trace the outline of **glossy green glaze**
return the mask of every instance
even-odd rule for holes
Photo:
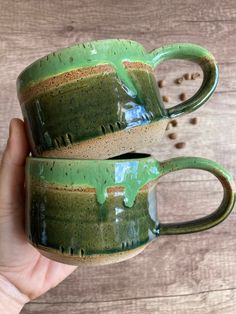
[[[129,250],[133,249],[150,241],[156,237],[156,222],[155,189],[153,188],[144,192],[138,193],[135,204],[130,208],[124,206],[124,192],[116,190],[107,194],[107,199],[103,204],[99,204],[94,193],[81,191],[57,190],[40,186],[35,183],[32,189],[33,193],[29,200],[31,208],[28,219],[28,234],[30,239],[34,244],[49,247],[74,256],[79,255],[86,256],[96,254],[107,254]]]
[[[106,74],[102,73],[81,79],[79,83],[74,81],[53,90],[50,90],[28,101],[23,108],[24,116],[27,125],[28,133],[32,132],[33,139],[34,155],[40,155],[43,150],[51,150],[63,147],[67,147],[72,144],[84,141],[111,133],[151,123],[167,116],[164,107],[155,105],[161,103],[160,96],[157,89],[154,75],[147,71],[134,70],[126,71],[136,83],[140,100],[131,96],[123,87],[120,83],[115,72]]]
[[[116,70],[117,75],[124,84],[130,91],[132,95],[137,95],[137,91],[130,78],[122,63],[126,61],[136,62],[135,61],[146,63],[154,67],[163,61],[170,59],[186,59],[191,60],[200,64],[204,63],[204,59],[207,59],[211,61],[213,70],[214,57],[209,51],[197,45],[186,43],[173,44],[155,49],[148,53],[141,44],[132,40],[120,39],[107,39],[105,40],[98,40],[80,44],[65,48],[60,49],[55,52],[51,53],[29,65],[25,70],[21,72],[17,80],[17,89],[18,93],[27,88],[50,77],[82,67],[89,67],[106,63],[111,64]]]
[[[36,61],[24,70],[19,76],[17,83],[17,89],[19,93],[26,88],[46,79],[53,76],[79,68],[95,66],[99,64],[110,64],[114,67],[119,78],[129,90],[132,95],[138,94],[135,87],[132,83],[129,76],[125,70],[122,63],[124,61],[140,61],[146,63],[151,63],[150,57],[142,45],[134,41],[118,39],[109,39],[107,40],[101,40],[84,43],[65,48],[60,49]]]
[[[74,256],[101,254],[109,254],[133,249],[150,241],[156,237],[157,220],[156,215],[156,199],[155,180],[158,175],[157,161],[151,157],[141,158],[143,155],[136,155],[141,157],[136,159],[108,160],[72,160],[37,158],[28,158],[26,167],[27,183],[27,232],[30,239],[34,244],[49,247]]]
[[[223,188],[224,193],[223,195],[223,199],[219,207],[214,212],[207,216],[202,218],[191,221],[181,223],[163,224],[159,224],[160,231],[159,229],[160,234],[166,235],[187,233],[197,232],[205,230],[210,228],[218,224],[224,220],[228,216],[232,210],[235,204],[236,198],[236,191],[235,186],[232,175],[221,165],[213,161],[204,158],[196,157],[183,157],[179,158],[174,158],[160,163],[159,171],[161,176],[165,175],[171,172],[176,171],[183,169],[199,169],[207,171],[213,174],[220,182]]]
[[[105,160],[87,160],[35,158],[28,158],[26,166],[26,188],[27,192],[26,203],[26,227],[29,239],[37,247],[44,247],[61,255],[65,254],[74,257],[93,257],[99,255],[104,256],[119,252],[131,251],[151,241],[160,234],[174,234],[200,231],[210,228],[224,220],[230,213],[235,203],[235,189],[232,177],[221,165],[207,159],[192,157],[182,157],[169,160],[160,163],[150,156],[138,154],[128,154],[115,159]],[[218,178],[224,188],[224,198],[218,209],[210,215],[190,222],[170,224],[163,224],[158,222],[156,210],[157,206],[156,185],[158,178],[171,172],[188,168],[202,169],[210,172]],[[75,260],[71,261],[76,264]]]
[[[213,56],[205,49],[199,46],[191,44],[174,44],[147,52],[141,44],[133,41],[121,39],[109,39],[94,41],[61,49],[38,60],[24,70],[17,79],[17,90],[30,141],[33,154],[37,156],[58,149],[66,149],[71,146],[110,134],[145,125],[149,125],[193,111],[205,103],[213,92],[218,82],[218,69]],[[187,59],[197,63],[202,67],[204,77],[202,85],[199,90],[192,98],[170,109],[165,109],[159,94],[154,74],[155,67],[163,61],[171,58]]]
[[[170,118],[174,118],[184,114],[189,113],[195,110],[204,104],[209,98],[215,89],[217,85],[218,81],[218,68],[215,61],[214,56],[206,49],[200,46],[187,43],[183,44],[173,44],[158,48],[150,52],[150,54],[152,57],[152,63],[155,67],[162,62],[167,60],[174,59],[184,59],[192,61],[198,64],[202,69],[204,76],[204,78],[201,86],[197,93],[195,94],[189,99],[185,101],[180,104],[168,109],[167,111]]]
[[[54,160],[42,159],[31,159],[30,165],[28,163],[29,172],[33,178],[51,186],[69,187],[75,189],[81,186],[95,189],[98,203],[102,204],[106,201],[107,193],[107,189],[110,187],[120,187],[124,188],[124,204],[128,207],[132,207],[139,191],[143,186],[156,179],[158,175],[157,161],[151,157],[145,159],[145,162],[141,162],[137,159],[131,160],[124,160],[120,162],[117,160],[99,160],[94,162],[90,160],[75,160],[66,162],[62,159]]]

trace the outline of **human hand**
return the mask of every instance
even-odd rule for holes
[[[25,160],[29,152],[29,147],[26,136],[23,122],[19,119],[13,119],[10,124],[9,137],[5,151],[3,155],[0,167],[0,313],[19,313],[25,303],[41,295],[58,284],[74,271],[76,266],[71,266],[52,261],[43,256],[32,246],[28,243],[24,230],[24,210],[25,206],[24,197],[24,174]]]

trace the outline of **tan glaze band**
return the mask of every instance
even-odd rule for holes
[[[39,250],[41,254],[50,259],[63,263],[73,265],[86,265],[91,266],[104,265],[111,264],[124,261],[136,256],[137,255],[143,251],[151,242],[151,241],[143,245],[136,248],[121,252],[116,253],[104,254],[99,254],[88,256],[73,256],[69,254],[63,253],[62,253],[58,250],[50,248],[45,247],[40,245],[36,245],[29,241],[33,246]]]
[[[108,64],[104,64],[104,65],[95,66],[91,67],[81,68],[57,75],[45,80],[38,83],[24,90],[19,96],[20,102],[23,103],[27,102],[32,98],[33,98],[38,95],[44,93],[73,81],[83,78],[101,73],[108,73],[115,72],[115,70],[112,66]]]
[[[153,67],[147,64],[140,62],[136,62],[124,61],[123,63],[125,67],[125,68],[130,69],[137,69],[145,71],[153,72]]]
[[[78,187],[74,187],[74,188],[66,186],[53,184],[48,184],[47,186],[47,190],[66,191],[71,192],[75,192],[75,193],[79,192],[88,193],[92,193],[92,194],[96,193],[96,189],[94,188],[84,187],[82,186]],[[148,183],[140,189],[140,192],[145,192],[152,188],[152,187],[156,186],[156,181],[152,181]],[[124,187],[114,186],[115,187],[110,187],[107,189],[107,193],[123,192],[124,191]],[[36,179],[31,179],[31,185],[44,188],[45,186],[45,181],[41,182]]]
[[[116,156],[148,146],[155,145],[163,137],[168,121],[169,120],[163,119],[164,120],[154,121],[149,124],[136,127],[125,130],[117,131],[113,133],[109,133],[105,135],[80,142],[80,143],[52,150],[44,151],[41,156],[44,157],[68,158],[89,159],[107,159]]]
[[[20,104],[28,102],[32,98],[61,86],[80,79],[99,74],[104,73],[110,73],[115,72],[115,68],[109,64],[105,64],[101,65],[81,68],[57,75],[50,78],[42,81],[32,86],[27,88],[19,95]],[[125,68],[130,69],[136,69],[148,71],[153,71],[152,67],[144,63],[140,62],[129,62],[125,61],[124,64]]]

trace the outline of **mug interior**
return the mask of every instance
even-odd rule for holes
[[[33,157],[32,154],[27,158],[29,163],[39,163],[43,164],[44,163],[46,164],[51,163],[55,163],[55,162],[63,164],[73,163],[76,164],[95,164],[98,162],[101,164],[110,164],[123,161],[127,163],[128,162],[136,161],[145,162],[146,159],[150,159],[154,160],[154,159],[150,154],[146,153],[129,152],[124,154],[119,155],[106,159],[103,160],[99,159],[80,159],[82,160],[71,158],[47,157]]]
[[[131,160],[140,159],[150,158],[151,156],[150,154],[142,153],[131,152],[124,154],[113,157],[108,159],[109,160],[125,160],[130,159],[128,160],[133,159]]]

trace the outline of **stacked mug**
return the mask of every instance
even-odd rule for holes
[[[36,61],[25,69],[17,78],[17,90],[31,148],[32,155],[26,159],[26,231],[29,242],[44,255],[54,260],[69,264],[106,264],[125,260],[139,253],[153,240],[159,236],[202,231],[214,226],[224,220],[232,210],[235,202],[235,190],[232,177],[228,171],[215,162],[203,158],[191,157],[181,157],[159,162],[150,155],[135,153],[138,149],[155,144],[162,138],[169,120],[194,111],[206,102],[216,88],[218,77],[218,69],[213,56],[205,49],[197,45],[189,44],[173,44],[147,52],[142,45],[134,41],[119,39],[110,39],[89,42],[58,50]],[[187,168],[207,170],[215,175],[223,186],[224,193],[222,203],[212,214],[192,221],[172,224],[159,222],[157,215],[157,205],[156,186],[159,178],[171,172]],[[154,72],[157,65],[168,59],[187,59],[200,65],[203,72],[203,81],[200,88],[193,97],[167,110],[163,105],[155,79]]]

